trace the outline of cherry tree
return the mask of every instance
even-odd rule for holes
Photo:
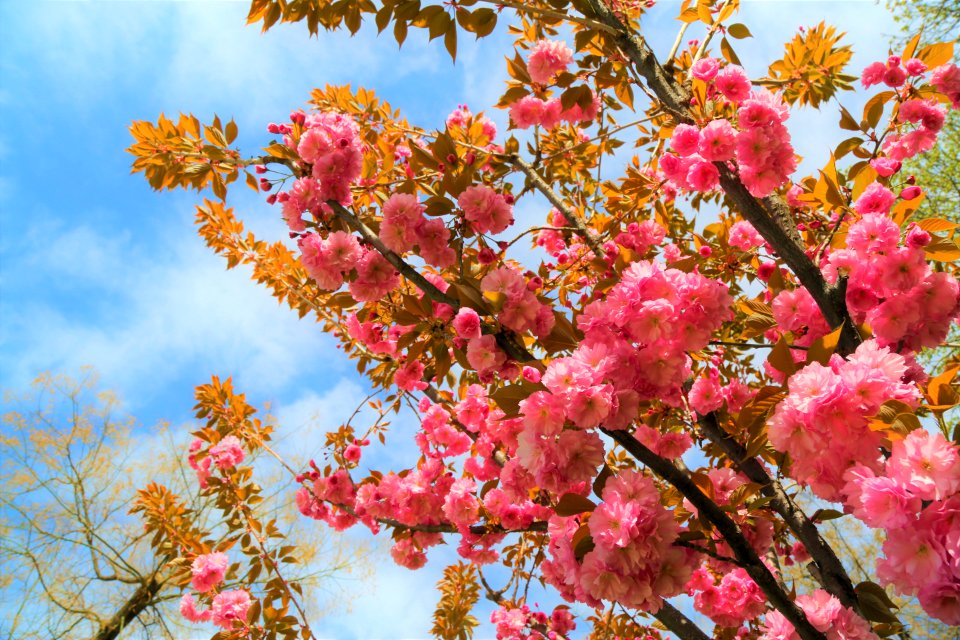
[[[959,401],[953,383],[960,361],[955,355],[926,371],[915,359],[922,350],[942,345],[959,312],[956,224],[943,219],[911,220],[924,198],[924,186],[900,171],[902,162],[934,149],[948,110],[960,107],[960,68],[951,63],[953,44],[910,40],[905,49],[860,70],[847,70],[852,53],[842,34],[824,23],[798,32],[762,78],[750,78],[736,55],[735,41],[751,37],[734,0],[685,0],[679,7],[679,32],[671,50],[654,52],[639,25],[653,3],[622,0],[429,1],[413,0],[253,0],[249,23],[305,22],[309,31],[374,28],[404,42],[410,29],[424,29],[455,58],[459,37],[486,37],[505,22],[516,41],[506,60],[509,82],[495,108],[509,110],[509,131],[463,105],[435,129],[413,124],[369,89],[331,86],[313,91],[307,107],[266,126],[275,137],[260,156],[245,157],[236,150],[237,124],[188,116],[132,124],[134,167],[156,189],[211,189],[215,197],[196,207],[200,235],[231,267],[246,263],[275,296],[337,338],[374,388],[375,421],[327,433],[328,457],[293,473],[301,514],[340,531],[356,526],[392,536],[394,561],[417,570],[436,544],[454,544],[462,560],[445,570],[433,633],[442,638],[468,637],[478,621],[469,613],[482,592],[499,604],[491,619],[500,638],[567,637],[585,628],[619,637],[742,638],[858,639],[907,633],[887,592],[916,597],[930,617],[960,625],[960,459],[947,412]],[[233,559],[185,545],[164,548],[192,572],[183,615],[220,624],[222,637],[312,637],[297,583],[283,579],[284,552],[267,548],[275,528],[244,520],[258,489],[240,463],[247,451],[272,451],[246,404],[218,381],[198,389],[198,417],[207,421],[189,453],[199,481],[235,515],[249,574],[273,574],[264,593],[219,588]],[[885,536],[875,567],[880,581],[855,583],[817,527],[835,518],[857,519]],[[801,175],[786,121],[798,108],[815,108],[847,134],[814,175]],[[291,240],[255,238],[226,204],[228,188],[241,177],[284,217]],[[417,416],[417,456],[403,469],[377,470],[364,463],[365,451],[403,436],[385,430],[387,416],[404,411]],[[568,606],[540,611],[523,586],[534,580],[593,614],[576,618]],[[805,564],[817,587],[805,592],[784,580],[783,566]],[[179,533],[148,495],[149,526],[175,542]],[[513,209],[524,197],[544,210],[536,225],[519,228]],[[683,593],[715,627],[702,630],[670,600]],[[859,115],[842,107],[842,96],[858,84],[871,96]],[[498,563],[509,574],[505,585],[486,579]]]

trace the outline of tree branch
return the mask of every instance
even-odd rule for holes
[[[719,170],[721,187],[745,219],[751,223],[766,241],[770,243],[813,297],[832,328],[843,327],[838,348],[841,354],[851,353],[861,341],[846,307],[845,299],[837,289],[828,285],[819,269],[806,255],[788,206],[778,195],[759,199],[751,195],[737,174],[723,163],[715,163]],[[688,106],[692,95],[660,63],[643,38],[628,29],[602,0],[584,0],[596,19],[614,29],[613,41],[632,63],[636,71],[647,83],[667,111],[673,115],[677,123],[696,124]]]
[[[804,613],[781,587],[779,583],[762,561],[744,536],[739,526],[714,502],[699,489],[692,479],[678,469],[672,462],[655,454],[626,431],[601,428],[602,432],[610,437],[660,477],[672,485],[691,502],[701,515],[709,520],[730,547],[738,561],[764,593],[770,602],[794,627],[803,640],[825,640],[826,636],[811,624]]]
[[[760,485],[763,495],[771,498],[770,507],[780,515],[794,534],[804,545],[817,565],[819,580],[826,590],[838,598],[842,604],[860,613],[859,603],[851,579],[830,545],[824,540],[816,526],[803,511],[786,493],[780,483],[772,478],[755,458],[748,458],[745,449],[719,425],[715,414],[711,413],[699,418],[699,426],[708,439],[717,444],[724,452],[751,481]]]
[[[582,219],[575,210],[568,206],[559,195],[550,186],[534,167],[524,160],[516,153],[508,157],[510,162],[520,169],[537,190],[546,197],[549,202],[560,212],[571,226],[575,228],[580,236],[598,258],[602,258],[605,254],[599,241],[585,225]]]
[[[709,636],[705,634],[702,630],[681,612],[670,604],[670,603],[664,599],[660,610],[652,615],[673,633],[681,640],[710,640]]]
[[[335,201],[331,200],[326,203],[331,207],[337,217],[363,238],[365,242],[371,245],[393,266],[406,278],[412,282],[428,297],[436,302],[448,305],[457,311],[461,306],[459,302],[446,294],[430,282],[412,266],[395,253],[385,246],[376,234],[352,212]],[[519,362],[526,362],[534,359],[533,355],[504,332],[497,330],[493,332],[499,346],[513,359]]]

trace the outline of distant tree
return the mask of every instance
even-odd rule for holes
[[[922,24],[926,41],[934,41],[955,38],[960,29],[960,0],[888,0],[887,6],[893,12],[895,20],[900,27],[903,34],[913,34]]]
[[[182,564],[168,562],[151,550],[151,535],[140,518],[130,514],[138,488],[149,480],[164,484],[169,496],[181,496],[199,530],[213,531],[213,540],[229,540],[229,528],[221,522],[213,500],[202,493],[178,443],[165,427],[137,428],[133,417],[117,417],[118,403],[114,394],[97,390],[97,376],[88,370],[79,379],[42,374],[25,397],[5,397],[0,460],[0,582],[4,594],[0,603],[0,638],[27,638],[180,638],[191,627],[176,610],[181,591],[176,575]],[[295,579],[317,585],[321,579],[349,569],[352,562],[341,543],[313,532],[308,543],[293,531],[285,544],[296,544],[302,558],[314,558],[292,573]],[[278,501],[274,493],[257,506],[257,513],[281,516],[292,506]],[[286,496],[284,482],[270,482]]]

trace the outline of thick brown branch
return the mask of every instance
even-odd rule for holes
[[[704,633],[701,629],[682,613],[665,600],[664,600],[660,610],[653,614],[656,619],[666,626],[668,630],[682,640],[710,640],[710,637]]]
[[[827,284],[818,268],[805,253],[803,245],[787,204],[780,198],[775,196],[759,199],[751,195],[735,171],[718,162],[721,187],[739,211],[773,247],[812,295],[830,325],[834,328],[843,327],[838,350],[842,355],[852,352],[861,340],[849,315],[842,292]],[[689,108],[691,94],[660,64],[652,50],[642,38],[629,30],[602,0],[584,0],[596,19],[616,30],[613,40],[664,106],[674,117],[677,123],[696,124]]]
[[[534,167],[517,155],[510,155],[510,161],[523,172],[533,185],[564,217],[570,225],[576,229],[578,234],[597,257],[603,257],[604,253],[600,242],[586,226],[576,211],[564,202],[560,195],[556,193]]]
[[[733,552],[739,563],[764,593],[770,602],[794,627],[803,640],[825,640],[825,635],[817,630],[809,621],[804,613],[782,588],[776,578],[763,563],[738,526],[719,506],[701,491],[693,481],[670,461],[655,454],[626,431],[602,429],[604,433],[614,440],[657,475],[673,486],[714,526]]]
[[[786,493],[779,482],[773,479],[756,459],[747,457],[745,448],[721,428],[713,413],[700,417],[699,424],[704,435],[721,448],[724,452],[751,481],[760,485],[762,494],[772,499],[768,505],[780,515],[794,534],[804,545],[817,565],[820,580],[825,589],[838,598],[843,605],[859,612],[859,603],[851,579],[833,550],[820,534],[816,526]]]
[[[326,203],[331,207],[338,219],[347,224],[349,228],[358,233],[368,244],[372,246],[402,275],[418,287],[427,297],[436,302],[449,305],[456,311],[461,306],[459,302],[446,294],[430,282],[416,269],[384,245],[376,233],[371,229],[352,212],[335,201],[331,200]],[[513,359],[520,362],[526,362],[534,359],[533,355],[509,336],[501,331],[495,331],[495,335],[498,345]]]
[[[164,584],[154,576],[148,581],[143,582],[110,620],[103,625],[95,637],[95,640],[115,640],[126,627],[132,622],[148,607],[155,602],[156,596]]]

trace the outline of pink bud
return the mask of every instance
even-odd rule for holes
[[[757,270],[758,277],[763,281],[766,282],[770,279],[774,270],[776,267],[775,263],[769,262],[765,262],[760,264]]]
[[[485,247],[479,251],[477,258],[481,265],[487,265],[491,264],[496,261],[496,254],[490,249]]]
[[[267,172],[267,167],[263,165],[255,165],[254,169],[257,174],[263,174]]]
[[[904,200],[912,200],[918,197],[922,193],[922,189],[918,186],[909,186],[900,191],[899,197]]]

